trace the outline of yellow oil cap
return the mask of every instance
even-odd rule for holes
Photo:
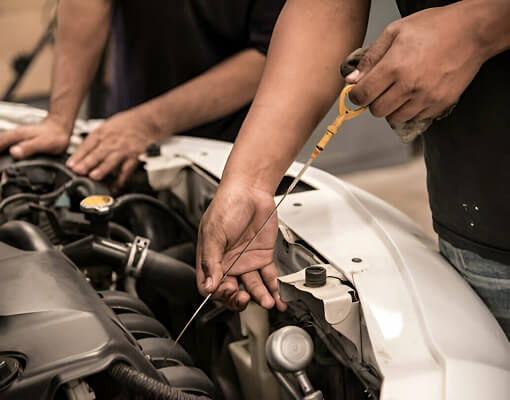
[[[101,215],[109,213],[114,205],[114,201],[113,197],[106,195],[93,195],[85,198],[80,202],[80,208],[83,212],[97,214]]]

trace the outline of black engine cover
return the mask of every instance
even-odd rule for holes
[[[0,392],[1,399],[51,399],[62,383],[102,371],[114,360],[122,360],[156,379],[161,379],[154,367],[147,361],[133,338],[120,323],[112,311],[83,277],[82,273],[62,254],[54,250],[36,252],[19,250],[0,242],[0,356],[17,355],[23,360],[24,369],[20,375],[11,385]]]

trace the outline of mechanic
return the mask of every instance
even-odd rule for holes
[[[510,338],[510,193],[508,186],[510,179],[510,0],[419,1],[401,0],[397,2],[403,18],[390,24],[370,48],[357,67],[346,79],[348,83],[358,83],[351,93],[351,100],[358,105],[369,105],[374,116],[386,118],[392,124],[438,116],[452,105],[457,104],[450,117],[435,122],[424,135],[429,195],[435,229],[439,236],[441,253],[451,262],[482,298]],[[202,294],[211,293],[217,286],[223,271],[275,206],[273,196],[282,177],[316,125],[328,109],[343,85],[337,67],[362,41],[366,28],[370,5],[369,0],[288,0],[275,27],[265,71],[256,96],[231,153],[216,195],[201,222],[197,256],[197,283]],[[273,248],[277,232],[276,216],[235,268],[214,295],[233,309],[244,309],[251,297],[266,308],[286,309],[277,292],[277,275],[273,259]],[[239,289],[238,282],[243,283],[246,290]]]
[[[61,0],[59,4],[51,99],[48,117],[39,125],[21,127],[0,136],[0,149],[10,148],[10,154],[17,159],[25,158],[37,153],[59,154],[66,150],[79,107],[97,68],[111,27],[113,31],[113,75],[109,108],[113,116],[91,133],[66,164],[76,173],[99,180],[120,165],[117,185],[121,186],[137,164],[137,158],[150,145],[177,133],[233,141],[247,112],[249,104],[253,98],[265,65],[265,55],[273,28],[284,0],[217,0],[213,2],[197,0],[179,1],[96,0],[92,1]]]

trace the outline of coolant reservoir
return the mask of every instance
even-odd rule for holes
[[[344,277],[339,271],[328,264],[321,264],[312,266],[291,274],[279,277],[278,281],[280,296],[284,302],[289,303],[300,301],[305,304],[315,317],[325,321],[355,345],[359,354],[361,350],[360,319],[360,305],[353,288],[344,283]]]

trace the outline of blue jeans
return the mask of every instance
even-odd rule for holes
[[[440,238],[439,243],[440,252],[457,270],[470,285],[485,303],[496,318],[506,335],[510,339],[510,265],[505,265],[501,263],[483,258],[477,254],[470,251],[460,249],[453,246],[448,242]]]

